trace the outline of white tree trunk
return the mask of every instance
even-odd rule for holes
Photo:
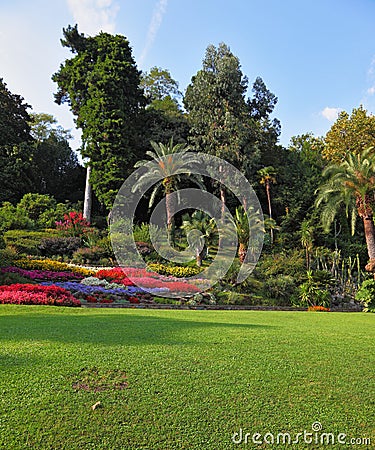
[[[86,181],[84,199],[84,204],[83,215],[86,220],[90,222],[91,221],[92,199],[92,188],[89,179],[90,179],[91,171],[91,167],[92,166],[88,165],[86,171]]]

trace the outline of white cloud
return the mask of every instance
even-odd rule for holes
[[[367,74],[369,77],[373,77],[375,73],[375,56],[374,56],[371,61]]]
[[[368,89],[367,90],[367,94],[371,96],[375,94],[375,86],[373,86]]]
[[[341,108],[337,108],[333,107],[334,108],[329,107],[325,107],[320,113],[323,117],[332,122],[336,120],[339,114],[342,110]]]
[[[166,11],[168,0],[158,0],[153,13],[150,23],[146,39],[146,43],[139,59],[139,65],[142,65],[146,57],[156,38],[157,33],[159,29]]]
[[[117,4],[113,4],[113,0],[67,0],[68,7],[73,16],[75,22],[78,23],[78,27],[80,31],[90,35],[94,35],[102,31],[110,33],[115,33],[116,23],[116,18],[119,8]]]

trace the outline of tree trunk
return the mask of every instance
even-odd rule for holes
[[[220,188],[221,210],[221,219],[224,220],[225,216],[226,197],[226,195],[225,189],[222,185]]]
[[[270,183],[268,180],[266,183],[266,191],[268,203],[269,216],[271,220],[272,218],[272,209],[271,202],[270,187]],[[274,236],[273,235],[273,230],[271,226],[270,230],[271,246],[273,245]]]
[[[239,244],[238,253],[239,260],[242,264],[244,262],[247,252],[245,245],[246,244],[241,243]]]
[[[86,181],[84,199],[83,217],[89,222],[91,221],[92,201],[92,188],[89,179],[90,179],[91,171],[91,167],[92,166],[88,165],[86,171]]]
[[[367,247],[369,258],[371,260],[375,260],[375,229],[374,225],[373,218],[372,216],[366,216],[368,217],[363,217],[364,229]]]
[[[166,206],[167,224],[167,228],[168,238],[171,246],[174,246],[175,242],[175,232],[174,213],[175,207],[173,198],[171,192],[167,192],[166,195]]]
[[[306,266],[308,272],[310,269],[310,256],[309,251],[306,245],[305,249],[306,261]]]
[[[202,252],[201,252],[198,250],[196,250],[196,261],[197,267],[201,267],[202,265],[202,258],[203,260]]]

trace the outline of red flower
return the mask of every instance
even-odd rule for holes
[[[55,286],[48,286],[24,284],[14,284],[12,285],[0,286],[0,303],[23,304],[45,305],[66,306],[80,306],[81,304],[70,292],[62,288]]]
[[[100,302],[100,303],[104,304],[108,304],[113,303],[113,300],[112,299],[108,299],[104,298],[105,299],[101,299]]]

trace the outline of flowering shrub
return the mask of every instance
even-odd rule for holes
[[[23,269],[34,270],[46,270],[64,272],[72,272],[79,275],[88,276],[95,275],[96,271],[91,270],[79,267],[71,266],[67,264],[52,260],[46,259],[31,259],[23,258],[25,259],[20,259],[14,262],[16,266]]]
[[[16,304],[39,305],[70,306],[81,306],[80,301],[75,298],[70,292],[60,287],[54,286],[48,286],[25,284],[11,284],[13,285],[0,286],[0,304]]]
[[[24,269],[17,267],[7,267],[0,270],[1,273],[15,273],[35,281],[44,280],[56,281],[75,280],[81,280],[84,276],[80,274],[76,274],[72,272],[58,272],[47,270],[30,270]]]
[[[322,306],[318,306],[317,305],[313,306],[309,306],[308,308],[308,311],[323,312],[329,312],[330,310],[331,309]]]
[[[64,214],[64,221],[56,222],[56,228],[61,231],[63,231],[70,235],[75,236],[79,236],[89,231],[90,223],[83,217],[82,212],[72,211],[67,214]]]

